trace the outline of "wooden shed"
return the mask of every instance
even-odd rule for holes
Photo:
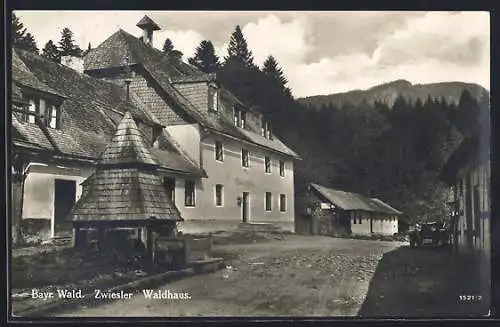
[[[392,235],[398,232],[398,218],[402,213],[379,199],[366,197],[359,194],[329,188],[313,183],[306,185],[306,191],[302,197],[297,200],[298,207],[298,211],[296,215],[296,232],[302,234],[322,235],[357,234],[374,235],[372,234],[387,235]]]
[[[86,243],[86,230],[97,230],[97,238],[100,249],[110,238],[105,236],[107,231],[125,229],[135,231],[138,239],[144,246],[149,258],[153,259],[154,238],[158,235],[167,235],[174,230],[177,222],[183,220],[163,185],[162,177],[158,173],[159,164],[149,150],[145,143],[144,136],[138,128],[131,114],[127,111],[117,128],[116,133],[99,158],[96,170],[88,179],[81,198],[75,205],[68,218],[74,225],[74,243],[76,248],[82,248]]]

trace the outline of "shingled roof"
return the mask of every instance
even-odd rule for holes
[[[112,140],[108,145],[99,160],[95,173],[89,177],[84,193],[70,214],[68,219],[74,221],[144,221],[153,219],[182,221],[181,215],[164,188],[162,179],[156,170],[159,166],[146,145],[140,132],[131,115],[127,112],[120,123]]]
[[[137,25],[135,26],[142,27],[151,27],[152,30],[160,30],[161,28],[150,18],[146,15],[137,23]]]
[[[12,53],[13,61],[13,81],[17,80],[20,74],[24,81],[28,75],[35,79],[40,84],[34,85],[33,80],[30,84],[64,96],[65,98],[61,106],[61,129],[49,129],[49,133],[63,154],[77,159],[82,158],[95,161],[104,150],[106,146],[113,136],[117,125],[123,117],[125,111],[129,111],[134,118],[151,126],[156,125],[161,125],[157,118],[141,103],[133,100],[131,104],[126,101],[126,90],[124,86],[91,77],[60,64],[48,60],[40,56],[21,50],[13,49]],[[162,168],[188,174],[203,175],[202,171],[177,148],[166,135],[161,135],[163,147],[160,151],[163,158],[169,158],[169,161],[160,161]],[[13,141],[42,145],[46,143],[42,137],[36,125],[16,119],[13,123]],[[174,167],[170,166],[171,162],[175,163]],[[23,139],[15,139],[16,135]]]
[[[310,186],[323,196],[328,201],[332,204],[344,210],[350,211],[357,210],[371,212],[391,214],[396,215],[401,215],[402,213],[389,205],[378,199],[365,197],[359,194],[332,189],[331,189],[311,182]]]
[[[175,86],[176,83],[214,80],[215,75],[204,73],[194,67],[179,60],[166,56],[159,50],[147,45],[136,37],[120,29],[102,43],[85,57],[84,68],[88,71],[122,67],[124,63],[123,58],[129,58],[128,63],[132,65],[140,65],[144,70],[177,105],[182,112],[187,114],[201,125],[214,131],[221,133],[294,157],[298,158],[297,154],[286,146],[276,137],[271,140],[259,137],[259,134],[248,132],[235,126],[232,121],[221,119],[204,111],[199,110],[187,99],[181,93]]]

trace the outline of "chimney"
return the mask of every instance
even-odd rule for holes
[[[153,32],[161,29],[154,21],[147,16],[145,16],[137,23],[136,27],[137,26],[143,30],[143,33],[142,38],[143,42],[149,46],[153,47]]]
[[[72,56],[64,56],[62,57],[61,58],[61,64],[70,68],[80,73],[84,73],[84,65],[83,58]]]

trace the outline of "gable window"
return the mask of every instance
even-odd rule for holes
[[[223,185],[219,184],[218,183],[215,187],[215,204],[218,208],[219,207],[223,206]]]
[[[47,104],[48,112],[48,127],[56,129],[59,128],[59,123],[58,125],[59,120],[58,113],[58,109],[55,105],[51,104]]]
[[[194,207],[195,205],[195,185],[194,181],[185,181],[185,206],[188,207]]]
[[[285,176],[285,162],[281,160],[280,159],[279,164],[280,176],[283,177]]]
[[[172,203],[176,204],[175,203],[175,178],[165,177],[163,179],[163,185],[168,197],[171,199]]]
[[[245,128],[246,114],[245,112],[241,111],[240,114],[240,126],[241,128]]]
[[[209,100],[208,98],[209,107],[209,111],[217,112],[218,111],[218,107],[219,105],[217,88],[214,87],[210,87],[209,90],[208,94]]]
[[[268,211],[272,211],[272,193],[270,192],[266,192],[265,197],[265,210]]]
[[[268,139],[272,139],[270,124],[267,120],[263,119],[262,118],[262,122],[261,135],[262,136]]]
[[[222,142],[218,141],[216,141],[215,144],[215,150],[216,160],[219,161],[223,162],[223,146]]]
[[[35,101],[35,99],[29,99],[29,105],[28,110],[29,112],[27,117],[27,121],[30,123],[35,123],[36,121],[36,116],[35,116],[37,112],[37,104]]]
[[[265,156],[265,172],[267,173],[271,173],[271,158],[269,156]]]
[[[242,166],[248,168],[249,166],[249,151],[245,149],[242,149]]]
[[[280,194],[280,212],[285,212],[286,210],[286,195],[284,194]]]
[[[238,127],[240,127],[240,110],[236,108],[232,109],[234,110],[234,116],[233,114],[234,120],[234,125]]]

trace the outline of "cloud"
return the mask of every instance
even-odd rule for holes
[[[95,47],[120,28],[136,36],[141,36],[141,30],[135,25],[146,13],[163,29],[154,34],[154,46],[161,49],[166,38],[172,39],[175,47],[184,53],[185,60],[194,54],[195,49],[202,40],[211,40],[218,55],[222,58],[226,56],[229,38],[236,25],[240,25],[254,57],[255,63],[260,65],[268,55],[272,54],[284,70],[295,96],[304,96],[333,93],[365,88],[397,79],[406,79],[413,83],[426,83],[444,81],[475,82],[489,89],[490,54],[489,33],[489,14],[485,12],[344,12],[292,12],[190,12],[96,11],[25,11],[16,13],[28,29],[35,37],[40,49],[49,39],[58,42],[63,27],[69,27],[74,33],[75,40],[82,48],[86,48],[89,41]]]
[[[174,31],[168,30],[166,31],[159,31],[155,33],[153,41],[155,48],[162,49],[164,43],[167,38],[170,38],[173,43],[174,48],[182,52],[184,60],[188,60],[186,59],[193,56],[196,48],[204,38],[201,34],[195,31],[191,30],[182,30]]]
[[[323,58],[315,62],[307,64],[303,63],[293,67],[286,67],[290,83],[295,96],[305,96],[313,94],[325,94],[367,88],[385,82],[398,79],[406,79],[414,83],[428,83],[448,81],[460,81],[476,83],[488,89],[490,69],[489,20],[488,13],[476,12],[448,13],[431,13],[410,19],[403,27],[379,37],[376,49],[371,54],[357,53]]]

